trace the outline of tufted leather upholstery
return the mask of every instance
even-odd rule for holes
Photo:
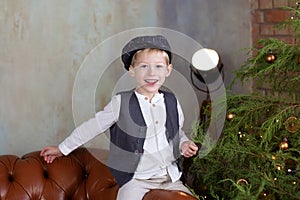
[[[78,149],[68,156],[57,159],[51,164],[46,164],[43,159],[39,154],[41,152],[34,152],[24,155],[21,159],[13,155],[8,155],[0,156],[0,195],[1,199],[13,199],[17,200],[42,199],[48,200],[71,199],[101,199],[96,196],[101,196],[102,200],[114,199],[117,193],[118,187],[108,169],[91,155],[86,149]]]
[[[14,155],[4,155],[0,156],[0,200],[72,200],[112,200],[116,199],[118,187],[116,182],[107,167],[97,159],[85,148],[79,148],[67,156],[56,159],[52,164],[46,164],[38,151],[29,153],[20,158]],[[160,190],[152,190],[144,196],[144,200],[172,199],[177,200],[191,200],[196,199],[181,192]]]

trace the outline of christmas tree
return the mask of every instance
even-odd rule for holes
[[[194,178],[191,187],[200,199],[237,199],[241,200],[268,199],[285,200],[300,199],[300,100],[300,45],[299,41],[300,33],[300,13],[298,5],[294,7],[285,7],[292,12],[292,17],[281,24],[278,28],[287,28],[293,32],[294,40],[292,44],[273,38],[266,38],[259,41],[257,46],[250,48],[247,52],[249,56],[246,61],[236,73],[234,84],[238,80],[244,81],[255,80],[255,88],[264,87],[270,92],[262,94],[259,90],[249,94],[227,94],[227,118],[222,135],[211,152],[205,158],[194,157],[188,170],[192,173]],[[195,142],[201,145],[205,132],[206,124],[200,122],[194,128]],[[208,116],[210,109],[206,109]]]

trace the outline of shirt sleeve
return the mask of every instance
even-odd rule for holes
[[[115,95],[117,96],[113,96],[112,100],[107,104],[103,110],[95,114],[95,117],[90,119],[87,121],[83,123],[73,130],[73,132],[64,140],[58,145],[58,147],[63,154],[67,155],[74,150],[105,131],[117,121],[119,116],[120,105],[121,97],[120,95]]]

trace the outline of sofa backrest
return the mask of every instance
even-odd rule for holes
[[[107,167],[99,161],[85,148],[79,148],[71,153],[69,156],[58,158],[51,164],[47,164],[40,155],[39,151],[27,154],[20,158],[14,155],[0,155],[0,200],[4,199],[15,200],[35,200],[39,199],[52,200],[91,200],[95,199],[100,200],[115,200],[118,190],[118,186],[114,178]]]

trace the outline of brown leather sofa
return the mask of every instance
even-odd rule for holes
[[[20,158],[14,155],[0,155],[0,200],[75,200],[115,200],[117,195],[118,187],[116,182],[108,169],[104,164],[94,157],[94,153],[90,153],[91,151],[84,148],[79,148],[67,156],[56,159],[51,165],[44,162],[38,151],[29,153]],[[194,200],[197,199],[179,191],[158,190],[152,190],[146,194],[143,200]]]

